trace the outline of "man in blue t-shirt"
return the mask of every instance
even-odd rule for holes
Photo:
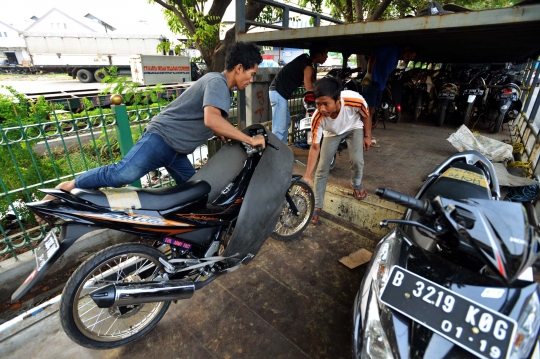
[[[187,156],[214,134],[222,139],[229,138],[247,143],[253,147],[260,146],[265,147],[265,139],[261,136],[251,137],[238,130],[226,120],[230,107],[230,90],[234,87],[243,90],[252,83],[262,59],[259,49],[254,44],[239,42],[230,47],[227,53],[224,71],[220,73],[214,72],[204,75],[151,120],[141,138],[120,162],[92,169],[80,175],[73,180],[60,183],[56,188],[70,191],[75,188],[89,189],[105,187],[119,187],[136,181],[149,172],[164,166],[177,184],[186,183],[194,173],[194,169]],[[55,198],[47,195],[44,200]],[[40,218],[36,217],[39,222],[44,223]]]
[[[270,85],[269,95],[272,108],[272,132],[281,140],[286,144],[288,141],[288,137],[291,120],[289,109],[288,101],[291,95],[296,89],[304,84],[307,93],[306,96],[310,96],[313,102],[313,84],[316,78],[313,68],[313,64],[321,64],[325,62],[328,56],[328,50],[326,44],[322,43],[314,43],[310,46],[309,55],[305,54],[300,55],[283,67],[278,73]]]
[[[406,63],[413,60],[417,53],[409,46],[403,46],[389,45],[377,49],[369,58],[366,75],[362,82],[362,95],[367,102],[369,107],[370,114],[373,122],[373,115],[376,109],[381,103],[383,92],[390,74],[397,66],[400,59],[404,60]]]

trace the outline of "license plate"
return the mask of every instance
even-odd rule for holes
[[[311,118],[309,117],[307,118],[303,118],[305,119],[300,120],[300,124],[299,129],[301,130],[310,129],[311,127]]]
[[[476,95],[468,95],[468,99],[467,102],[469,103],[473,103],[476,97]]]
[[[504,359],[509,355],[517,324],[514,320],[413,273],[399,266],[394,266],[389,279],[379,299],[385,304],[481,358],[492,359]]]
[[[484,90],[480,89],[468,89],[464,90],[464,95],[478,95],[480,96],[484,94]]]
[[[455,94],[453,93],[448,93],[444,92],[439,94],[439,98],[442,98],[453,99],[451,100],[455,99]]]
[[[500,99],[502,99],[512,98],[516,95],[512,94],[500,94],[499,98],[500,96]]]
[[[46,236],[40,244],[36,247],[34,252],[36,259],[37,271],[40,271],[42,267],[46,264],[59,249],[59,242],[56,236],[52,230]]]

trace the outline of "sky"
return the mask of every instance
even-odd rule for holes
[[[168,36],[170,33],[163,14],[161,5],[149,4],[147,0],[93,0],[89,1],[81,0],[0,0],[0,20],[22,31],[33,23],[32,16],[41,17],[54,7],[77,20],[87,25],[90,20],[83,17],[89,13],[116,28],[115,32],[124,34],[135,33],[160,34]],[[234,1],[225,15],[225,20],[234,20]]]

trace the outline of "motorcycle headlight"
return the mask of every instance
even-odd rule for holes
[[[387,359],[394,358],[389,341],[380,320],[380,315],[381,311],[389,310],[383,304],[379,302],[379,294],[389,278],[391,267],[397,263],[399,256],[402,240],[394,229],[379,243],[375,250],[369,267],[361,289],[362,297],[367,296],[371,296],[368,301],[362,301],[362,306],[364,306],[362,313],[366,316],[365,327],[363,331],[362,352],[360,358],[381,359]]]
[[[402,240],[397,234],[397,229],[390,232],[379,244],[374,252],[373,256],[374,258],[370,265],[368,274],[373,282],[377,298],[379,297],[380,291],[385,285],[389,277],[392,266],[397,264],[399,256]]]
[[[507,110],[508,108],[508,106],[507,105],[503,105],[502,107],[501,105],[501,110]]]
[[[377,303],[379,301],[375,298],[371,298],[367,313],[366,327],[364,331],[364,337],[361,358],[364,359],[390,359],[394,358],[386,335],[380,321],[379,310]]]
[[[540,302],[536,291],[531,297],[525,306],[518,320],[518,328],[511,354],[509,359],[527,358],[535,342],[540,325]]]

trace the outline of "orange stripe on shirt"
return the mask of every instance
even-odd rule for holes
[[[362,117],[367,117],[369,116],[369,112],[366,105],[364,100],[357,98],[344,98],[344,102],[345,106],[357,108],[359,109]]]
[[[317,112],[313,119],[312,120],[311,126],[312,136],[312,143],[315,143],[317,131],[322,121],[323,116],[322,115],[321,113],[317,111]]]

